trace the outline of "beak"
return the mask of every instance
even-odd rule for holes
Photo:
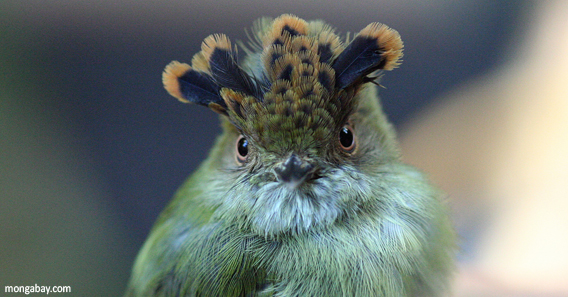
[[[274,170],[279,180],[289,183],[294,186],[294,187],[311,178],[315,170],[315,166],[307,161],[300,159],[297,155],[293,153],[287,160],[280,165],[275,168]]]

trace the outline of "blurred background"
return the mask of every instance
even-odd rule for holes
[[[341,1],[85,1],[81,0],[31,1],[2,0],[0,10],[0,285],[69,285],[77,296],[120,296],[124,290],[133,261],[158,214],[185,179],[206,156],[216,135],[220,132],[217,116],[205,108],[181,104],[162,89],[161,71],[172,59],[189,62],[205,37],[213,33],[225,33],[233,40],[246,40],[245,30],[259,17],[293,13],[305,19],[324,19],[342,34],[357,32],[371,22],[380,21],[399,31],[405,44],[403,65],[382,77],[380,94],[386,112],[399,130],[406,161],[424,170],[448,194],[461,240],[460,262],[454,290],[455,296],[568,296],[568,117],[568,5],[561,1],[360,1],[354,4]]]

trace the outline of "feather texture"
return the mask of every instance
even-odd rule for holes
[[[394,30],[380,23],[372,23],[358,33],[357,35],[333,63],[333,67],[336,73],[336,88],[343,89],[353,84],[359,83],[360,84],[368,81],[368,75],[375,71],[380,69],[391,70],[399,64],[399,60],[402,56],[402,42],[398,33]]]
[[[258,88],[256,82],[239,66],[236,52],[232,48],[231,43],[227,36],[220,34],[214,34],[206,38],[202,44],[202,55],[208,66],[207,68],[213,79],[218,86],[242,92],[249,95],[261,96],[262,94]]]
[[[219,94],[219,88],[208,74],[196,71],[190,65],[176,61],[172,61],[165,69],[162,76],[164,86],[168,93],[182,102],[187,103],[191,102],[199,105],[208,106],[211,104],[218,105],[224,109],[226,106],[223,100]]]

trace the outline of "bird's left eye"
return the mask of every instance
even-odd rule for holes
[[[248,155],[249,149],[249,144],[247,139],[242,135],[240,136],[239,136],[236,142],[236,158],[239,163],[243,163],[245,162]]]
[[[346,125],[340,130],[339,135],[339,143],[342,150],[348,153],[352,153],[355,149],[355,145],[356,143],[354,134],[352,129],[350,125]]]

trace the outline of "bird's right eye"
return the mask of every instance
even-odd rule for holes
[[[249,144],[247,139],[242,135],[241,135],[237,138],[236,145],[236,158],[239,163],[244,163],[246,160],[248,155],[249,149]]]

